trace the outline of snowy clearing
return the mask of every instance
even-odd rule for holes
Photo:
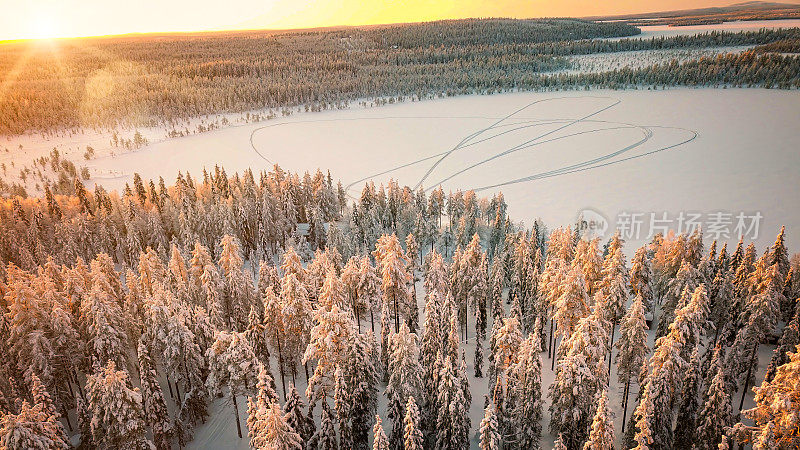
[[[800,26],[800,19],[783,19],[779,20],[741,21],[724,22],[719,24],[714,24],[683,26],[655,25],[651,26],[640,26],[641,34],[633,37],[644,39],[685,35],[692,35],[715,31],[735,32],[746,31],[756,31],[763,28],[773,29],[784,28],[791,28]],[[623,37],[621,38],[609,38],[609,40],[619,40],[631,37]]]
[[[750,48],[749,46],[733,46],[729,47],[720,47],[696,49],[684,49],[650,50],[601,53],[574,56],[570,57],[574,68],[563,71],[563,73],[572,74],[598,73],[627,68],[632,70],[644,68],[659,64],[668,64],[674,60],[680,63],[706,57],[712,57],[723,54],[740,53]]]

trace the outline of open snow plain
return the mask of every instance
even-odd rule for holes
[[[793,229],[800,226],[797,193],[800,188],[798,138],[800,127],[800,92],[757,89],[678,89],[653,91],[592,91],[469,96],[391,105],[379,108],[333,111],[305,114],[157,142],[136,152],[99,158],[90,162],[94,173],[120,173],[120,177],[93,179],[109,188],[121,189],[136,171],[146,178],[162,176],[172,180],[180,170],[198,173],[219,163],[230,173],[251,167],[256,171],[276,164],[293,171],[327,169],[346,186],[350,195],[357,196],[367,179],[380,183],[395,178],[403,185],[480,191],[481,196],[503,191],[513,218],[530,223],[539,216],[549,227],[574,223],[580,211],[589,208],[609,220],[609,235],[617,219],[629,213],[643,213],[640,230],[629,236],[630,244],[639,245],[648,238],[651,213],[667,213],[676,229],[680,212],[701,214],[701,220],[720,211],[734,216],[726,227],[735,241],[736,214],[761,214],[757,246],[770,244],[781,224]]]
[[[683,26],[655,25],[647,26],[640,26],[641,34],[631,37],[611,38],[608,40],[617,40],[629,38],[638,38],[647,39],[665,37],[672,37],[682,35],[693,35],[716,31],[721,31],[733,33],[743,31],[757,31],[764,28],[769,29],[788,28],[792,28],[800,26],[800,19],[782,19],[778,20],[736,21],[725,22],[717,24],[710,24]]]

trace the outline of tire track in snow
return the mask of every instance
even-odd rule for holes
[[[694,140],[699,135],[696,131],[678,127],[656,126],[643,126],[630,123],[596,120],[591,118],[621,103],[617,98],[602,96],[588,96],[572,97],[564,96],[533,101],[503,117],[471,116],[396,116],[313,119],[272,124],[256,128],[250,132],[250,144],[255,153],[270,164],[275,164],[259,150],[254,141],[255,134],[265,129],[292,124],[384,120],[467,119],[487,119],[496,120],[490,125],[477,130],[464,137],[451,149],[399,165],[365,177],[348,184],[345,189],[349,197],[356,198],[348,192],[354,186],[375,177],[388,174],[402,169],[436,159],[413,189],[418,189],[440,164],[447,158],[456,152],[518,130],[546,125],[562,124],[554,129],[540,134],[531,139],[501,151],[447,176],[431,186],[437,186],[461,174],[509,154],[540,145],[576,136],[607,131],[627,129],[638,129],[644,136],[639,140],[622,148],[598,157],[516,179],[471,189],[478,191],[570,174],[607,166],[648,156],[686,144]],[[544,102],[558,100],[579,100],[582,99],[601,99],[614,100],[611,104],[576,119],[534,119],[519,117],[520,122],[503,124],[530,107]],[[643,145],[653,137],[653,129],[666,129],[682,131],[690,133],[690,137],[680,142],[636,155],[614,160],[614,158]],[[540,140],[579,123],[590,123],[614,125],[610,127],[587,130],[554,137],[546,140]],[[482,135],[493,130],[499,130],[509,127],[495,134],[478,139]]]

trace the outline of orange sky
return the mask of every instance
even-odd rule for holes
[[[261,28],[294,28],[422,21],[446,18],[485,17],[514,17],[519,18],[564,16],[581,17],[594,15],[657,11],[727,5],[740,0],[608,0],[604,1],[590,0],[0,0],[0,39],[11,39],[45,37],[85,36],[142,32],[192,31]],[[785,0],[796,4],[800,0]]]

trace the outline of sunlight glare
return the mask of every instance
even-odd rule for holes
[[[57,37],[59,32],[57,24],[52,17],[41,15],[34,19],[31,25],[31,38],[36,39],[51,39]]]

